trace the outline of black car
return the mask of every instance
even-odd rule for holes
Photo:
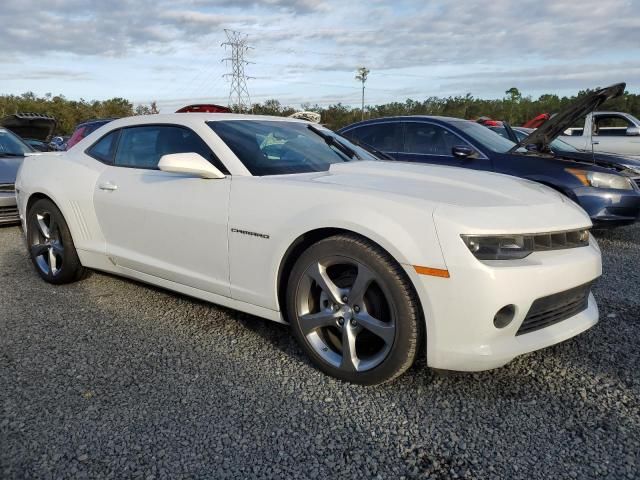
[[[16,202],[15,187],[15,183],[17,172],[25,156],[29,154],[33,154],[34,150],[20,138],[9,130],[0,126],[0,226],[5,225],[19,223],[19,216]]]
[[[35,151],[50,151],[49,143],[57,124],[56,119],[48,115],[33,113],[18,113],[9,115],[0,119],[0,125],[11,131],[32,147]]]
[[[554,119],[558,118],[570,121],[624,91],[624,83],[596,91],[582,98],[566,112],[558,115],[541,127],[519,144],[511,141],[472,121],[445,117],[424,116],[391,117],[363,121],[345,127],[338,132],[347,138],[381,151],[395,160],[436,164],[490,171],[521,177],[544,184],[562,193],[576,202],[589,214],[595,227],[604,228],[634,223],[640,215],[640,174],[629,169],[620,171],[595,164],[591,161],[555,157],[547,145],[565,128]]]

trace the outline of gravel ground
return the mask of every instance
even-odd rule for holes
[[[601,322],[591,330],[565,343],[521,357],[502,369],[476,374],[439,375],[419,365],[392,384],[369,388],[340,383],[314,370],[289,334],[287,327],[97,272],[73,286],[53,287],[40,280],[29,262],[18,228],[0,228],[0,477],[5,478],[437,478],[611,478],[640,478],[640,330],[640,225],[601,235],[606,273],[594,289],[601,309]]]

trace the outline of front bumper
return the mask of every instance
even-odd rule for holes
[[[593,281],[601,275],[601,257],[596,241],[591,236],[589,246],[556,251],[536,252],[521,260],[495,261],[478,261],[469,251],[457,234],[438,231],[450,278],[442,278],[418,275],[412,267],[406,269],[416,286],[425,313],[428,365],[434,368],[463,371],[479,371],[503,366],[517,356],[552,345],[570,338],[588,329],[598,321],[598,310],[593,294],[589,295],[586,309],[555,324],[524,334],[516,335],[534,301]],[[501,307],[514,304],[515,313],[512,321],[504,329],[494,326],[494,317]]]
[[[640,219],[640,191],[636,190],[624,190],[604,189],[584,186],[574,190],[577,203],[587,212],[596,228],[611,228],[631,224]]]
[[[15,192],[0,192],[0,226],[5,225],[12,225],[20,223],[20,219],[17,206]]]

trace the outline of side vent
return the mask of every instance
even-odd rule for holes
[[[75,221],[78,227],[78,232],[82,240],[89,240],[89,231],[81,209],[78,203],[74,201],[69,201],[75,218]]]

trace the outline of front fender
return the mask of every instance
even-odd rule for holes
[[[330,195],[315,188],[287,185],[286,191],[280,190],[275,196],[271,187],[262,190],[260,182],[233,178],[229,239],[230,281],[233,298],[278,311],[278,273],[283,259],[290,246],[301,236],[315,230],[331,228],[353,232],[369,239],[382,247],[399,263],[405,265],[418,265],[442,269],[446,267],[433,222],[431,208],[387,195],[383,197],[345,191],[332,191]],[[251,198],[260,198],[261,202],[253,202],[251,207],[244,202]]]

